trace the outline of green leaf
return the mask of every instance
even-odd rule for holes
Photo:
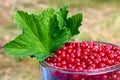
[[[13,40],[8,43],[5,44],[4,47],[3,47],[7,54],[24,58],[25,57],[29,56],[33,56],[37,58],[40,61],[42,61],[48,57],[51,56],[54,51],[57,50],[67,42],[70,38],[70,37],[75,35],[79,33],[78,28],[81,24],[82,19],[82,15],[81,14],[77,14],[67,19],[68,10],[68,6],[66,5],[62,7],[57,11],[56,12],[53,8],[49,8],[45,10],[41,13],[37,15],[33,14],[28,14],[27,12],[21,11],[17,11],[15,15],[14,16],[15,23],[22,29],[22,34],[21,34]]]
[[[72,37],[73,36],[79,33],[78,27],[79,28],[81,26],[82,18],[82,14],[78,13],[78,14],[71,16],[73,17],[68,18],[67,23],[67,27],[70,28],[71,32]]]
[[[65,28],[67,26],[66,23],[68,11],[68,5],[65,5],[61,7],[56,14],[57,15],[58,25],[60,28]]]
[[[42,61],[47,58],[47,57],[51,55],[52,51],[56,50],[57,49],[62,46],[65,42],[69,40],[70,36],[70,29],[66,27],[65,29],[61,29],[58,27],[57,18],[56,18],[54,9],[49,8],[42,13],[38,15],[30,14],[27,13],[22,11],[17,11],[14,17],[15,19],[16,24],[23,30],[22,34],[20,35],[14,40],[10,42],[5,45],[4,46],[5,51],[9,54],[12,55],[21,57],[25,57],[33,55],[40,61]]]

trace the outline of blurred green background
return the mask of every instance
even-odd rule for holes
[[[83,13],[83,19],[82,26],[78,29],[80,30],[80,34],[73,37],[72,40],[89,40],[110,42],[115,44],[120,45],[120,5],[120,0],[33,0],[35,1],[29,0],[0,0],[0,80],[40,80],[40,72],[39,63],[34,59],[27,58],[23,59],[20,59],[16,57],[12,57],[7,55],[3,52],[2,47],[5,43],[15,38],[15,36],[19,34],[20,32],[20,31],[16,26],[14,23],[13,19],[13,15],[16,10],[23,10],[27,11],[31,13],[38,13],[45,9],[49,7],[53,7],[53,8],[57,9],[64,4],[69,4],[70,15],[80,12]]]

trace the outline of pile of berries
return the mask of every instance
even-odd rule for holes
[[[70,69],[76,71],[87,70],[91,70],[96,69],[103,68],[114,65],[120,63],[120,47],[112,45],[113,44],[108,44],[100,43],[92,41],[83,41],[81,42],[71,42],[65,43],[65,45],[58,50],[54,52],[54,53],[53,57],[50,57],[45,60],[48,63],[55,66],[66,69]]]
[[[109,67],[111,67],[110,69],[112,70],[112,65],[119,64],[120,62],[120,47],[114,45],[109,43],[96,42],[92,41],[83,41],[81,42],[68,42],[62,47],[59,50],[55,51],[53,56],[46,59],[45,61],[49,64],[53,66],[56,66],[58,70],[54,71],[49,70],[44,74],[48,74],[50,75],[49,77],[50,79],[48,80],[120,80],[120,69],[108,72],[104,71],[107,73],[99,73],[98,69]],[[66,73],[59,71],[59,68],[70,70],[75,71],[73,72],[88,70],[98,71],[98,74],[86,75],[88,74],[78,74]]]

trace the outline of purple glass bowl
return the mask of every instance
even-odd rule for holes
[[[51,65],[44,61],[42,62],[41,63],[41,68],[42,76],[42,80],[120,80],[120,63],[115,65],[103,68],[91,70],[87,70],[79,71],[76,72],[69,69],[65,69],[54,66]],[[110,44],[110,43],[99,42],[99,43]],[[115,44],[114,46],[116,46]]]

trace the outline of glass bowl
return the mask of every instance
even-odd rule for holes
[[[69,69],[65,69],[51,65],[44,61],[40,63],[42,64],[41,65],[40,69],[41,67],[42,77],[41,75],[42,79],[43,80],[120,80],[120,63],[119,63],[115,65],[103,68],[91,70],[75,71]],[[110,44],[112,43],[98,42],[101,43],[106,44]],[[111,44],[115,46],[117,45]]]

